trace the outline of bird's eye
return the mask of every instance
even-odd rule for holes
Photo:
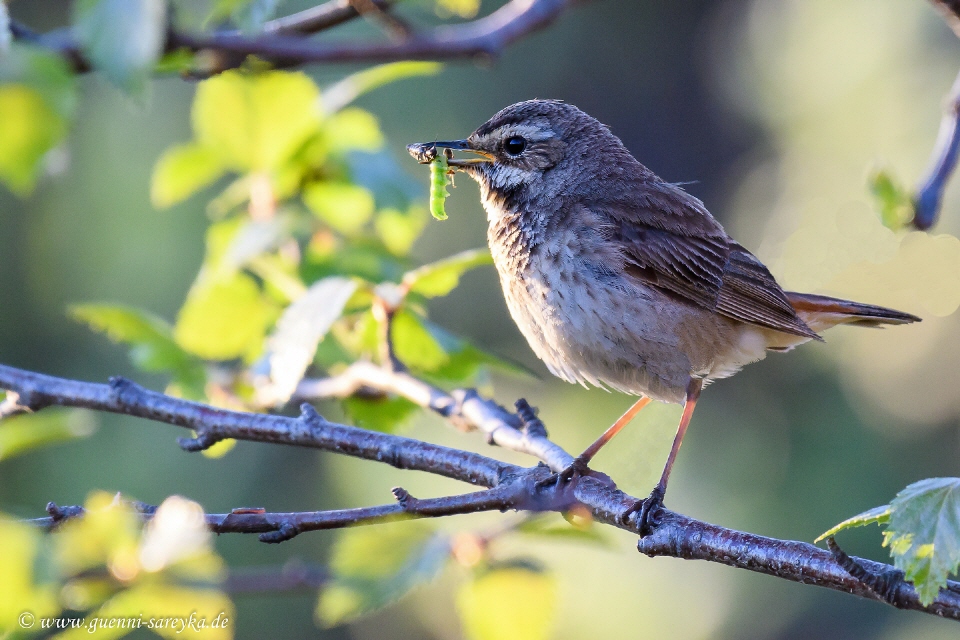
[[[517,136],[512,136],[504,141],[504,149],[506,153],[512,156],[519,156],[525,149],[526,145],[526,141],[523,137]]]

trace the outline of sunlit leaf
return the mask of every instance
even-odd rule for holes
[[[161,156],[155,166],[151,182],[151,200],[156,208],[165,208],[182,201],[223,175],[225,168],[218,153],[207,147],[192,142],[168,148]]]
[[[69,312],[73,318],[86,324],[93,329],[106,334],[112,341],[131,345],[130,357],[136,367],[146,371],[166,371],[172,373],[177,383],[189,388],[202,388],[206,375],[202,364],[174,341],[172,327],[165,321],[145,311],[122,305],[84,304],[70,307]]]
[[[351,75],[324,90],[323,95],[323,102],[325,109],[332,113],[340,110],[361,95],[386,84],[405,78],[417,76],[434,75],[442,69],[441,63],[422,61],[402,61],[380,65],[364,70]]]
[[[901,491],[890,504],[889,524],[884,534],[884,545],[889,547],[896,567],[904,572],[907,579],[914,583],[922,603],[928,605],[933,602],[941,588],[946,585],[947,578],[960,567],[960,478],[930,478],[910,485]]]
[[[0,515],[0,547],[3,551],[3,559],[0,563],[0,637],[7,637],[4,632],[18,633],[22,628],[18,617],[25,611],[32,613],[37,619],[54,615],[59,611],[57,600],[57,585],[44,582],[36,571],[38,556],[47,554],[42,533],[34,526],[16,521]]]
[[[870,524],[886,524],[889,520],[891,509],[891,505],[883,505],[868,510],[841,522],[825,532],[818,537],[814,542],[819,542],[843,530],[853,528],[866,526]]]
[[[457,595],[457,607],[466,637],[470,640],[545,640],[548,636],[556,605],[557,588],[554,578],[547,574],[519,566],[508,566],[483,572],[464,584]]]
[[[96,68],[114,84],[132,94],[142,94],[146,87],[149,76],[162,51],[166,28],[166,15],[167,3],[163,0],[77,0],[73,5],[73,19],[76,37],[87,56]]]
[[[49,409],[41,413],[24,414],[3,420],[0,424],[0,461],[43,447],[91,435],[97,426],[90,413],[79,410],[61,410]]]
[[[428,219],[425,210],[421,207],[411,207],[405,212],[395,209],[385,209],[377,213],[374,222],[374,227],[381,240],[389,251],[395,255],[400,256],[407,255],[426,224]]]
[[[420,267],[404,275],[402,283],[413,293],[417,293],[429,298],[447,295],[451,291],[457,286],[462,275],[467,271],[482,265],[492,264],[492,257],[487,249],[476,249],[462,252],[450,257]]]
[[[66,128],[64,120],[44,102],[40,94],[24,84],[0,85],[0,140],[0,177],[12,191],[23,196],[32,191],[44,156],[64,135]]]
[[[347,108],[332,115],[324,126],[324,141],[327,145],[328,150],[337,153],[357,150],[370,152],[378,150],[383,144],[383,136],[376,118],[370,112],[357,108]]]
[[[218,581],[223,575],[223,562],[213,551],[212,535],[206,524],[202,507],[197,503],[178,496],[170,496],[161,503],[144,530],[140,545],[139,554],[140,565],[145,572],[153,573],[168,570],[179,575],[196,580]]]
[[[332,277],[314,283],[303,295],[285,309],[267,343],[269,370],[269,384],[258,390],[258,397],[263,405],[283,404],[290,398],[314,357],[318,345],[335,321],[341,317],[344,307],[357,288],[357,283],[351,279]]]
[[[896,182],[891,174],[886,171],[880,170],[872,174],[869,181],[870,189],[879,212],[884,226],[896,230],[901,228],[913,218],[914,213],[910,195],[903,187]]]
[[[391,328],[395,354],[400,361],[410,368],[428,372],[436,370],[448,362],[449,355],[437,338],[424,324],[421,318],[409,310],[402,309],[395,314]]]
[[[317,182],[306,187],[303,194],[304,203],[321,219],[336,230],[348,235],[355,234],[368,222],[373,214],[375,205],[373,195],[364,188],[349,183]]]
[[[400,522],[391,524],[349,529],[341,532],[334,547],[331,563],[334,579],[321,592],[316,615],[326,627],[344,623],[394,602],[418,585],[432,580],[443,568],[450,556],[450,545],[448,539],[435,533],[422,522]]]
[[[227,278],[201,279],[191,289],[184,304],[179,313],[174,332],[175,341],[187,351],[202,358],[213,360],[225,360],[252,355],[259,349],[268,326],[274,316],[274,307],[262,294],[253,279],[242,273],[236,273]]]
[[[396,433],[403,426],[406,421],[418,412],[419,406],[404,398],[389,398],[375,399],[356,397],[344,399],[343,404],[345,411],[356,426],[372,430],[390,433]]]
[[[68,520],[61,525],[54,540],[57,562],[66,576],[99,566],[106,566],[114,576],[121,580],[132,580],[140,570],[138,543],[140,527],[140,518],[129,505],[115,500],[114,496],[103,492],[95,492],[90,494],[84,505],[86,511],[83,517]]]
[[[320,123],[319,91],[311,79],[303,73],[269,72],[255,75],[234,71],[228,71],[199,84],[192,112],[193,127],[200,144],[218,152],[224,164],[239,171],[278,169],[316,131]]]
[[[481,4],[481,0],[435,0],[438,14],[442,17],[449,15],[454,15],[466,19],[474,17],[478,12]]]

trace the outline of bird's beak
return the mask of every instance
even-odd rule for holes
[[[473,165],[488,163],[494,161],[494,156],[488,152],[473,148],[467,140],[441,141],[411,144],[406,147],[408,151],[420,164],[428,164],[436,157],[437,149],[462,150],[482,156],[479,158],[453,159],[451,153],[447,153],[449,166],[453,167],[462,168]]]

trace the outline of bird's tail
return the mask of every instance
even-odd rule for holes
[[[819,295],[790,292],[786,292],[786,297],[797,313],[813,331],[818,332],[842,324],[871,327],[881,327],[885,325],[897,325],[918,322],[922,319],[911,314],[887,308]]]

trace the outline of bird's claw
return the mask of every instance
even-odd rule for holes
[[[645,537],[651,533],[660,523],[660,516],[663,509],[664,489],[658,485],[647,498],[636,502],[623,513],[620,519],[622,523],[626,524],[632,515],[636,512],[636,527],[638,532],[641,537]]]

